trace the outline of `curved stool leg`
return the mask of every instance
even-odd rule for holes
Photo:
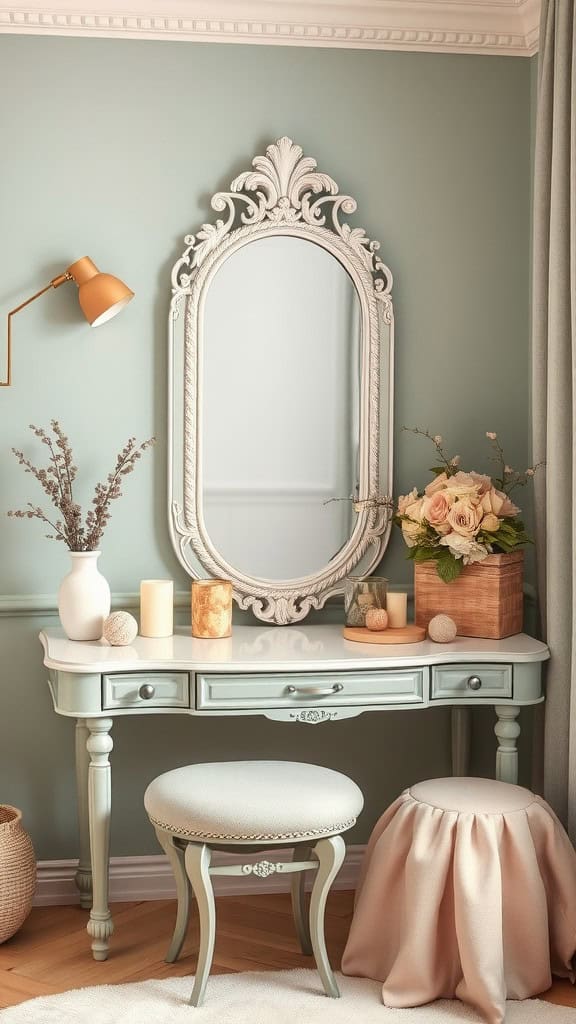
[[[331,885],[343,862],[345,853],[345,845],[341,836],[333,836],[319,841],[314,848],[314,853],[318,859],[319,865],[312,890],[310,906],[310,929],[311,941],[317,967],[327,996],[338,998],[340,994],[327,954],[324,931],[324,920],[326,901]]]
[[[176,844],[174,836],[167,832],[157,828],[156,833],[159,842],[168,857],[175,878],[177,891],[177,913],[173,937],[165,961],[169,963],[176,961],[181,951],[185,938],[188,924],[190,903],[190,888],[184,862],[185,850]]]
[[[312,948],[308,916],[306,907],[305,886],[306,872],[302,871],[292,875],[291,890],[292,910],[298,938],[301,950],[305,955],[312,955]],[[293,861],[304,860],[309,860],[311,856],[311,847],[295,847],[293,854]]]
[[[216,917],[214,895],[209,871],[211,856],[211,849],[204,844],[188,843],[185,852],[185,867],[197,901],[200,924],[200,938],[197,967],[190,1003],[197,1007],[202,1004],[212,962],[215,939]]]

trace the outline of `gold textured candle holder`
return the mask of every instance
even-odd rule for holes
[[[231,636],[232,628],[232,582],[225,580],[217,579],[193,581],[191,589],[191,605],[192,635],[197,638],[219,639]]]

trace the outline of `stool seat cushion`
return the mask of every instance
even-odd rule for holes
[[[501,814],[525,809],[536,800],[535,795],[527,789],[516,785],[483,778],[464,778],[456,777],[429,780],[411,786],[408,792],[414,800],[439,809],[459,813],[488,814]]]
[[[242,761],[192,765],[173,770],[158,777],[148,786],[144,799],[146,811],[155,826],[192,841],[223,844],[272,842],[286,844],[336,835],[352,827],[363,806],[363,796],[357,785],[341,773],[319,766],[295,762],[265,761]]]
[[[552,973],[575,980],[572,959],[576,952],[576,853],[552,809],[540,798],[522,787],[483,779],[449,778],[419,783],[406,790],[377,822],[368,845],[362,869],[353,920],[342,963],[343,972],[382,981],[384,1004],[395,1008],[416,1006],[441,998],[459,998],[473,1006],[487,1024],[502,1024],[506,998],[525,999],[549,988]]]

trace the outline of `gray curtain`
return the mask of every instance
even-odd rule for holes
[[[576,555],[576,468],[574,457],[576,422],[576,56],[574,0],[542,0],[535,158],[533,285],[533,461],[546,460],[545,473],[536,476],[536,530],[539,588],[543,631],[553,653],[548,669],[544,733],[544,793],[576,841],[576,594],[573,563]]]

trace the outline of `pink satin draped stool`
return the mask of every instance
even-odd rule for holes
[[[522,787],[485,779],[449,778],[422,782],[407,789],[380,818],[373,831],[364,860],[351,929],[342,962],[342,973],[382,981],[383,1002],[389,1007],[413,1007],[441,998],[457,998],[473,1006],[487,1024],[503,1024],[506,999],[524,999],[550,988],[552,973],[575,981],[572,959],[576,951],[576,854],[558,819],[542,799]]]

